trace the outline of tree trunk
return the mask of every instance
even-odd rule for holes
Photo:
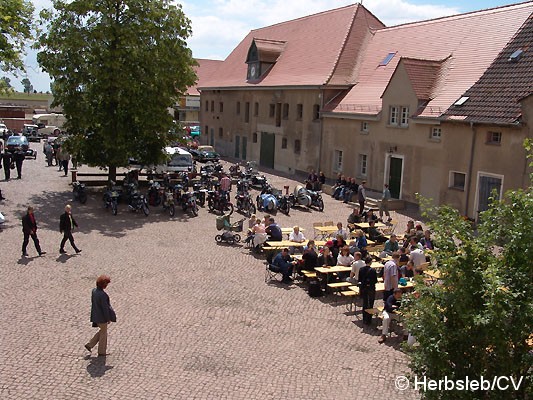
[[[115,166],[109,166],[108,169],[108,180],[115,182],[116,182],[116,177],[117,167]]]

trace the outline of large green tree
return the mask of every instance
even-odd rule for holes
[[[444,390],[428,390],[423,393],[424,399],[522,399],[533,398],[533,356],[527,340],[533,329],[533,187],[524,190],[508,191],[501,200],[495,196],[489,210],[480,214],[480,221],[476,229],[455,210],[447,206],[429,210],[430,224],[434,232],[438,249],[433,254],[442,275],[442,283],[428,287],[420,282],[417,286],[419,298],[412,297],[408,303],[407,321],[410,330],[417,338],[419,345],[409,349],[412,372],[420,379],[445,380],[483,379],[490,381],[490,390],[486,386],[476,391]],[[491,390],[493,382],[510,387],[506,390]],[[517,390],[511,387],[510,377],[521,387]],[[528,150],[531,155],[531,146],[527,143]]]
[[[22,57],[24,54],[24,49],[28,42],[32,37],[33,4],[29,1],[25,0],[0,0],[0,70],[10,73],[16,73],[24,70],[24,65]],[[0,82],[0,93],[9,90],[4,82]]]
[[[167,0],[75,0],[70,2],[55,0],[53,10],[43,11],[41,15],[45,28],[39,40],[38,60],[41,66],[54,79],[53,92],[55,105],[61,105],[67,118],[67,129],[73,134],[78,157],[89,164],[109,168],[110,180],[115,178],[116,168],[127,165],[129,156],[135,158],[144,164],[153,164],[162,160],[162,149],[168,142],[168,131],[172,124],[172,118],[168,111],[184,91],[195,82],[194,61],[185,41],[191,34],[190,22],[180,7]]]

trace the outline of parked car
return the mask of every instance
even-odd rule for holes
[[[13,153],[20,147],[25,153],[26,157],[30,157],[36,159],[37,155],[37,152],[29,147],[29,142],[26,136],[17,136],[13,135],[8,138],[6,144],[6,149]]]
[[[201,162],[213,161],[215,162],[219,161],[220,156],[215,150],[212,146],[206,145],[202,145],[195,149],[190,149],[189,151],[193,156],[194,159]]]

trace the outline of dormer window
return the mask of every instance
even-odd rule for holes
[[[248,64],[247,75],[247,80],[252,81],[261,79],[274,65],[283,51],[285,46],[285,42],[281,41],[254,38],[250,46],[247,57],[246,62]]]

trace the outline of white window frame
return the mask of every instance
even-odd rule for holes
[[[467,185],[467,175],[465,172],[459,171],[450,170],[449,175],[449,183],[448,187],[451,189],[460,190],[464,191],[466,189]],[[464,175],[464,185],[463,187],[457,186],[454,185],[455,179],[455,174],[459,174]]]
[[[400,109],[400,126],[403,127],[408,127],[409,123],[409,107],[407,106],[401,106]]]
[[[368,155],[366,154],[359,154],[359,176],[364,177],[366,177],[368,172]]]
[[[343,162],[343,151],[341,150],[334,150],[333,159],[333,167],[332,165],[333,172],[342,172]]]
[[[442,128],[440,127],[431,127],[430,134],[430,139],[431,139],[435,141],[440,141],[442,136]],[[439,132],[438,133],[438,134],[435,133]]]
[[[361,124],[361,133],[364,134],[368,134],[370,130],[370,127],[368,122],[366,121],[362,121]]]
[[[487,144],[496,145],[501,145],[502,139],[502,132],[500,131],[488,131],[487,134]],[[497,135],[498,139],[499,140],[492,140],[494,139],[494,135]]]
[[[389,117],[389,125],[397,125],[399,120],[399,107],[397,106],[390,106]]]

